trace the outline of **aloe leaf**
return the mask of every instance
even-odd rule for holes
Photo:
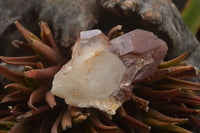
[[[1,103],[10,102],[15,102],[23,100],[27,98],[27,96],[22,93],[22,92],[18,90],[18,91],[11,93],[5,96],[1,101]]]
[[[168,122],[172,123],[183,124],[188,122],[188,119],[187,118],[183,119],[185,118],[176,118],[170,117],[159,112],[158,111],[151,108],[151,110],[150,108],[148,113],[147,111],[147,114],[156,119],[163,122]]]
[[[52,110],[57,104],[55,98],[55,96],[50,92],[52,91],[48,91],[47,93],[46,91],[45,99],[47,103],[51,108]]]
[[[15,82],[23,83],[24,81],[24,79],[23,72],[20,72],[9,69],[7,67],[0,65],[0,74],[9,79]]]
[[[24,37],[29,44],[31,43],[31,39],[34,39],[40,41],[40,40],[37,36],[30,32],[17,21],[15,21],[15,25],[16,27]]]
[[[39,41],[32,39],[31,38],[31,42],[32,46],[31,44],[32,49],[36,52],[37,56],[38,54],[40,58],[40,55],[42,59],[40,59],[48,62],[52,64],[56,64],[59,63],[60,59],[61,61],[61,56],[58,54],[57,54],[55,50],[47,45]]]
[[[37,110],[39,109],[35,107],[34,104],[40,101],[44,98],[46,93],[48,89],[48,85],[44,85],[37,88],[37,89],[32,92],[28,101],[28,106],[32,109]]]
[[[32,90],[32,89],[27,87],[22,84],[16,83],[12,83],[8,84],[4,87],[5,89],[10,88],[17,90],[23,91],[22,92],[27,94],[31,92]]]
[[[173,59],[166,62],[161,63],[159,66],[159,68],[166,68],[171,67],[176,65],[186,58],[189,54],[190,53],[186,52],[181,55]]]
[[[146,117],[144,118],[144,122],[151,126],[156,128],[161,131],[165,131],[168,132],[166,131],[177,133],[191,133],[191,132],[185,129],[178,126],[174,125],[174,123],[162,122],[158,120],[152,118]]]
[[[25,72],[25,74],[28,78],[37,79],[51,79],[57,72],[60,68],[61,66],[59,63],[58,65],[52,66],[42,69],[36,69]]]
[[[46,23],[42,21],[41,23],[40,21],[41,33],[41,38],[43,38],[43,40],[47,40],[52,47],[56,52],[58,54],[61,56],[60,51],[57,45],[56,44],[51,31],[47,23]]]
[[[60,133],[58,131],[58,127],[62,119],[62,115],[64,114],[60,114],[57,118],[53,124],[51,129],[51,133]]]
[[[174,125],[165,125],[167,126],[163,126],[162,129],[168,130],[169,132],[182,133],[193,133],[191,132],[190,131],[178,126]]]
[[[28,77],[27,76],[25,72],[24,73],[24,79],[28,87],[30,87],[32,89],[36,89],[36,85],[37,87],[36,82],[35,80]]]
[[[65,130],[72,127],[72,119],[68,111],[65,111],[65,112],[62,119],[61,123],[63,131],[64,130]]]
[[[183,90],[189,90],[196,91],[200,91],[200,85],[199,83],[195,83],[190,81],[182,80],[171,77],[168,77],[166,78],[162,80],[161,80],[154,85],[154,86],[162,88],[167,88],[172,89],[181,88]]]
[[[38,61],[38,58],[35,54],[34,56],[30,56],[18,57],[8,57],[0,56],[0,60],[3,60],[1,61],[8,63],[6,64],[19,65],[28,66],[26,65],[31,66],[36,66],[36,62]]]

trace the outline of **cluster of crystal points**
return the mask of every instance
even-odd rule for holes
[[[130,87],[133,82],[143,79],[152,74],[156,69],[158,65],[163,58],[166,54],[167,50],[167,45],[161,40],[156,37],[153,33],[141,30],[136,30],[128,33],[110,41],[109,42],[108,38],[99,30],[82,31],[79,38],[75,44],[72,55],[72,59],[65,65],[61,69],[55,76],[53,82],[52,93],[59,97],[63,98],[67,104],[79,107],[94,107],[113,115],[115,114],[115,112],[129,96],[125,95],[121,95],[121,91],[131,92],[132,87]]]

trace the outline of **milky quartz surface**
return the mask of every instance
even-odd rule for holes
[[[122,104],[121,102],[116,100],[112,94],[118,90],[119,90],[119,85],[124,72],[126,68],[122,61],[113,53],[107,49],[110,45],[109,41],[105,35],[99,30],[92,30],[90,31],[84,31],[80,33],[80,37],[77,41],[75,45],[73,50],[72,59],[65,65],[61,69],[55,76],[53,82],[52,92],[57,96],[65,99],[65,102],[68,104],[80,107],[94,107],[106,112],[110,114],[115,114],[115,110]]]

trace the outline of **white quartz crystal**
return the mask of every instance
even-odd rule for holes
[[[55,76],[53,81],[52,92],[55,95],[64,99],[66,103],[74,106],[81,107],[94,107],[113,115],[114,115],[117,108],[121,106],[121,102],[116,100],[112,93],[118,92],[121,79],[124,73],[126,68],[122,61],[113,53],[107,49],[109,45],[109,41],[105,35],[99,30],[93,30],[89,31],[85,31],[80,33],[80,37],[76,43],[73,50],[72,59],[65,65],[61,69]]]

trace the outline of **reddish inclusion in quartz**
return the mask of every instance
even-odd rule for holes
[[[128,68],[134,65],[139,61],[141,62],[141,60],[149,58],[149,60],[150,60],[154,61],[145,65],[141,64],[139,65],[144,65],[141,69],[135,76],[133,80],[135,81],[137,80],[141,80],[151,75],[157,68],[161,61],[166,55],[168,48],[167,49],[167,44],[151,32],[146,31],[138,29],[133,31],[132,31],[125,34],[114,39],[109,43],[111,43],[110,50],[119,56],[119,57],[123,62],[126,66]],[[130,71],[134,71],[136,70],[132,70]]]
[[[165,56],[167,52],[168,48],[167,49],[167,44],[152,33],[144,30],[137,29],[137,30],[132,31],[116,38],[110,41],[111,45],[109,49],[119,57],[125,65],[126,67],[126,71],[125,71],[120,84],[120,92],[123,92],[124,96],[120,93],[116,94],[117,99],[121,101],[125,101],[130,99],[132,92],[131,92],[133,88],[132,84],[136,82],[138,82],[148,77],[153,74],[162,60]]]

